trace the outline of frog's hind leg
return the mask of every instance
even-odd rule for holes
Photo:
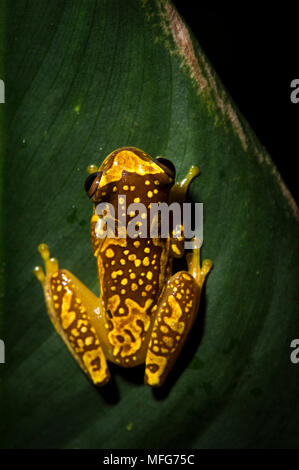
[[[105,327],[101,319],[96,320],[94,314],[98,311],[99,305],[99,299],[89,290],[73,275],[69,271],[59,269],[58,262],[55,258],[50,258],[50,253],[47,244],[40,244],[38,249],[44,261],[46,274],[40,266],[34,267],[34,273],[42,285],[44,291],[45,299],[49,316],[56,330],[79,365],[92,381],[96,385],[100,386],[105,384],[110,380],[110,375],[100,339],[105,336]]]
[[[186,340],[197,314],[199,306],[202,286],[206,276],[212,267],[212,263],[209,259],[204,261],[200,267],[200,249],[196,248],[188,259],[188,271],[181,271],[176,273],[169,279],[155,312],[156,316],[151,334],[145,364],[145,383],[150,386],[156,387],[161,386],[172,368]]]

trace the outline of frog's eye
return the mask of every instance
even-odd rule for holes
[[[86,178],[84,185],[85,190],[89,198],[92,198],[96,191],[100,182],[102,175],[103,172],[102,171],[98,171],[91,174]]]
[[[167,175],[173,179],[175,179],[176,170],[174,164],[169,160],[163,157],[158,157],[154,160],[155,162],[155,163],[163,169]]]

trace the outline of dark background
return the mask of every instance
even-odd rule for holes
[[[201,2],[174,0],[172,1],[191,29],[238,108],[245,117],[271,156],[287,186],[298,203],[299,197],[297,186],[297,165],[298,155],[297,144],[299,104],[293,104],[290,100],[290,82],[298,76],[299,34],[299,8],[295,9],[285,4],[271,5],[266,12],[243,2],[241,6],[232,8],[226,5],[221,7],[206,6]]]

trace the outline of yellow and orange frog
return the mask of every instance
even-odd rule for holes
[[[198,311],[202,286],[213,263],[206,259],[200,266],[200,249],[196,248],[187,255],[188,271],[182,271],[172,274],[172,258],[184,255],[184,238],[170,231],[168,238],[116,236],[99,237],[101,215],[97,215],[95,208],[101,201],[109,202],[116,210],[116,220],[120,215],[117,210],[120,195],[125,195],[127,204],[142,202],[149,210],[151,203],[169,203],[173,201],[184,202],[189,184],[199,173],[199,169],[193,165],[182,182],[175,183],[175,168],[171,162],[161,157],[154,159],[141,150],[133,147],[123,147],[110,153],[98,170],[93,164],[89,168],[90,174],[85,183],[85,191],[94,205],[91,221],[91,236],[93,252],[97,260],[100,296],[96,296],[69,271],[59,268],[57,259],[50,257],[48,246],[44,243],[39,245],[38,249],[44,261],[46,273],[39,265],[33,269],[43,287],[48,313],[54,326],[78,364],[96,385],[104,385],[109,381],[110,375],[107,361],[126,367],[132,367],[145,363],[145,384],[154,387],[161,386],[172,368],[185,342]],[[125,214],[126,220],[136,215]]]

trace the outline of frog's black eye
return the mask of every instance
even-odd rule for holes
[[[157,165],[161,167],[170,178],[175,179],[176,170],[174,164],[169,160],[163,157],[158,157],[154,160]]]
[[[85,190],[89,198],[92,198],[96,191],[102,175],[102,173],[100,170],[99,172],[95,172],[89,175],[86,179],[84,185]]]

